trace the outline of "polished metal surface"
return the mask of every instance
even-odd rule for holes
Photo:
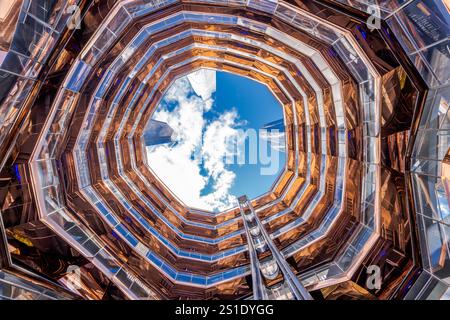
[[[255,300],[266,299],[279,299],[312,300],[312,297],[293,272],[283,256],[279,252],[265,228],[259,220],[253,207],[246,195],[239,198],[239,208],[245,224],[251,259],[253,284],[253,296]],[[262,281],[262,276],[265,281]]]
[[[450,141],[448,137],[450,12],[448,0],[378,1],[376,5],[367,5],[367,1],[196,0],[20,1],[0,1],[0,299],[245,299],[310,299],[312,292],[315,299],[440,299],[449,288],[449,204]],[[145,128],[166,91],[178,78],[203,68],[234,73],[265,84],[281,104],[286,132],[286,166],[270,190],[258,198],[244,200],[240,206],[218,213],[187,207],[148,166],[143,140]],[[380,285],[374,288],[369,282],[372,266],[381,271]],[[72,5],[78,6],[80,25],[74,28]],[[245,207],[251,208],[254,220],[246,220]],[[373,29],[367,20],[372,18],[380,25]]]

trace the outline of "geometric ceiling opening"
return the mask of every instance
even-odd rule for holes
[[[283,109],[279,102],[266,86],[253,80],[226,72],[204,69],[200,69],[176,80],[167,90],[143,132],[143,141],[145,145],[148,166],[167,188],[188,207],[215,212],[228,210],[238,205],[238,197],[245,194],[252,199],[267,193],[285,168],[286,158],[286,150]]]
[[[293,1],[273,0],[184,0],[32,1],[13,0],[0,4],[0,86],[0,299],[293,299],[297,300],[372,299],[446,299],[450,288],[449,213],[450,137],[449,133],[450,13],[447,0],[377,1],[373,6],[362,0]],[[241,165],[236,150],[228,152],[226,137],[238,138],[241,131],[256,134],[256,153],[248,143]],[[193,163],[197,150],[202,161]]]

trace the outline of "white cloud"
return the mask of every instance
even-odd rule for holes
[[[204,161],[204,167],[210,175],[211,179],[215,182],[214,186],[215,192],[205,197],[205,201],[211,204],[216,203],[222,203],[227,205],[219,206],[219,209],[224,209],[231,204],[237,204],[237,200],[235,196],[229,194],[229,190],[233,183],[236,177],[234,172],[230,171],[225,168],[225,157],[230,155],[233,149],[234,137],[238,136],[239,132],[236,128],[238,125],[238,115],[235,110],[224,113],[216,120],[207,126],[203,138],[202,157]]]
[[[212,107],[212,96],[216,89],[216,71],[207,69],[200,69],[186,76],[187,77],[194,91],[197,95],[201,97],[206,104],[206,112]]]
[[[199,70],[192,75],[178,79],[168,91],[164,100],[169,103],[176,103],[177,107],[171,112],[165,107],[155,113],[154,119],[168,123],[174,130],[178,144],[171,148],[165,145],[148,148],[147,155],[149,166],[177,197],[189,206],[209,210],[223,210],[237,204],[234,196],[230,194],[230,190],[236,178],[235,174],[225,168],[224,157],[227,151],[226,141],[233,141],[230,137],[237,134],[238,118],[236,111],[224,113],[216,120],[210,123],[204,119],[204,115],[212,106],[212,95],[216,87],[216,80],[215,71],[205,70]],[[196,154],[201,155],[204,161],[203,167],[208,176],[202,176],[200,163],[192,156]],[[202,191],[208,185],[212,185],[210,194],[202,195]]]

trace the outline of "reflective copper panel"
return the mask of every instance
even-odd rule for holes
[[[440,299],[447,296],[450,285],[449,208],[450,191],[449,86],[449,55],[450,14],[447,0],[378,1],[373,6],[362,0],[287,1],[277,0],[111,0],[105,1],[13,0],[0,2],[0,299],[281,299],[298,297],[320,299]],[[177,79],[202,68],[233,73],[265,84],[281,104],[286,132],[286,165],[271,188],[259,197],[242,201],[241,205],[218,213],[188,207],[149,167],[143,141],[145,127],[166,92]],[[257,225],[245,220],[245,208],[251,208]],[[255,286],[277,289],[267,294]]]

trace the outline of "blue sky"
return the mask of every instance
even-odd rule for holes
[[[217,72],[217,87],[215,95],[215,104],[213,109],[220,113],[236,108],[240,118],[245,120],[246,124],[242,127],[247,128],[259,129],[269,122],[283,118],[283,114],[280,103],[266,86],[258,82],[226,72]],[[268,191],[281,171],[277,171],[276,175],[260,175],[260,163],[257,165],[245,165],[231,164],[229,168],[238,175],[230,191],[234,195],[239,196],[245,194],[250,198],[254,198]],[[281,162],[281,170],[285,164],[285,154],[281,152],[282,157]]]
[[[234,138],[241,137],[245,130],[252,129],[258,130],[269,122],[283,118],[282,107],[267,87],[255,81],[229,73],[203,69],[176,80],[166,93],[152,118],[156,120],[167,122],[175,131],[174,138],[177,142],[176,146],[163,145],[147,148],[147,157],[149,165],[156,174],[186,205],[206,210],[221,211],[237,205],[237,197],[245,194],[251,199],[268,191],[285,166],[285,153],[271,148],[269,155],[276,151],[278,156],[276,169],[269,175],[262,174],[260,161],[256,164],[241,164],[225,162],[225,155],[230,153],[232,147],[230,143]],[[245,148],[246,155],[248,159],[249,148]]]

